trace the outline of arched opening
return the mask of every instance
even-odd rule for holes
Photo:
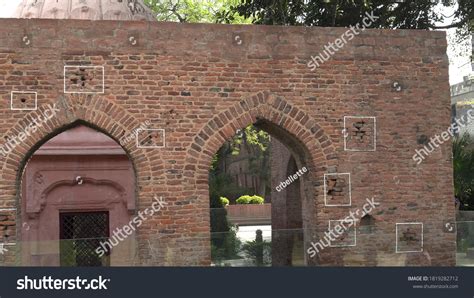
[[[214,156],[211,166],[209,181],[211,228],[211,250],[212,266],[302,266],[306,264],[305,243],[310,237],[308,226],[314,209],[311,200],[312,196],[309,171],[312,167],[307,163],[308,155],[305,146],[286,130],[265,119],[258,119],[255,123],[237,131],[235,136],[224,143]]]
[[[38,266],[109,266],[132,265],[135,254],[135,231],[124,233],[123,227],[128,226],[135,211],[136,184],[133,164],[124,150],[114,139],[80,122],[43,143],[34,151],[26,162],[21,177],[21,198],[20,202],[21,216],[21,230],[19,234],[21,245],[21,265]]]

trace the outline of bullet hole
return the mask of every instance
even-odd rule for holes
[[[327,194],[330,195],[336,195],[341,193],[342,191],[342,186],[341,188],[338,184],[337,178],[329,178],[327,184],[328,182],[328,187]]]
[[[424,134],[417,137],[417,143],[421,145],[427,145],[429,142],[429,138],[425,135]]]
[[[360,221],[359,228],[360,233],[365,234],[369,234],[373,232],[375,227],[375,220],[371,215],[367,214],[363,216]]]
[[[366,124],[367,123],[363,120],[353,123],[353,127],[357,130],[353,131],[353,137],[360,142],[363,142],[363,140],[366,134],[366,131],[364,130],[363,129]]]
[[[343,199],[345,194],[344,190],[345,190],[346,181],[343,177],[339,177],[337,178],[327,178],[327,195],[328,201],[338,201]]]
[[[418,234],[415,230],[411,228],[407,228],[402,234],[402,235],[400,238],[400,240],[407,242],[416,242],[420,241],[420,239]]]

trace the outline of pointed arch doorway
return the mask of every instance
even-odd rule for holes
[[[20,234],[22,246],[21,252],[22,264],[30,266],[109,266],[132,265],[135,254],[135,240],[133,234],[116,243],[109,242],[109,237],[122,227],[128,224],[135,211],[135,176],[132,163],[123,149],[116,141],[106,135],[87,126],[79,124],[53,137],[36,150],[27,162],[23,172],[21,183],[21,209],[22,229]]]

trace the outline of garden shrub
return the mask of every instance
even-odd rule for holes
[[[240,197],[236,200],[237,205],[238,204],[264,204],[264,198],[260,196],[256,195],[251,196],[249,195],[244,195]]]
[[[225,197],[220,197],[220,201],[222,205],[222,206],[226,207],[225,206],[229,205],[230,202],[229,199],[228,199]]]

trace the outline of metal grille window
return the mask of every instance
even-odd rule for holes
[[[109,234],[109,216],[108,212],[83,212],[79,213],[60,213],[60,256],[61,266],[108,266],[109,258],[107,257],[100,258],[95,251],[100,245],[100,243],[108,240]]]

